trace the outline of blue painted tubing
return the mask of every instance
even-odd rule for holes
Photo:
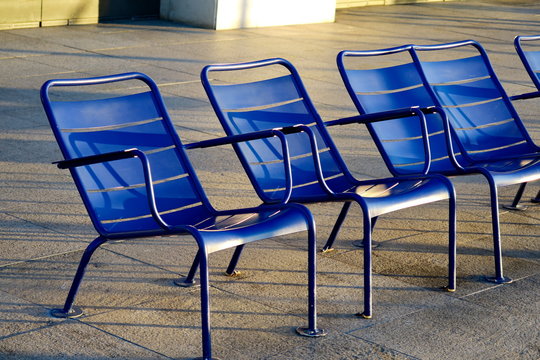
[[[107,241],[107,239],[100,236],[90,243],[85,250],[81,259],[73,281],[65,302],[63,309],[63,313],[69,316],[71,310],[77,294],[81,283],[85,273],[86,268],[93,254],[101,245]]]
[[[496,281],[501,282],[509,281],[503,276],[499,221],[498,204],[496,187],[521,183],[523,179],[539,178],[540,148],[534,144],[496,76],[485,51],[476,41],[465,41],[448,44],[423,46],[411,45],[372,51],[343,51],[337,56],[338,67],[350,96],[361,114],[382,110],[381,106],[393,108],[415,105],[421,106],[424,113],[429,115],[426,105],[436,105],[436,111],[432,111],[442,122],[443,128],[433,128],[432,119],[437,121],[436,117],[426,116],[431,133],[443,131],[437,136],[445,141],[437,141],[433,135],[430,144],[435,161],[428,172],[452,175],[479,173],[486,177],[490,186]],[[367,71],[366,77],[362,79],[363,70],[346,70],[345,57],[372,56],[395,54],[405,52],[410,55],[412,62],[387,69],[372,69]],[[398,143],[385,144],[384,127],[379,128],[374,124],[368,124],[368,128],[392,173],[415,170],[411,165],[398,167],[400,154],[405,153]],[[418,54],[423,51],[442,50],[472,45],[478,52],[472,57],[436,62],[421,61]],[[372,86],[369,80],[391,73],[406,80],[389,78],[385,80],[379,80]],[[526,166],[519,165],[520,160],[537,158]],[[496,166],[495,159],[506,161],[506,167]],[[383,82],[388,92],[376,94]],[[402,89],[399,84],[411,84],[415,89]],[[417,86],[411,79],[422,79]],[[538,95],[526,94],[520,97],[532,97]],[[392,155],[386,151],[393,151],[398,155]],[[445,154],[449,158],[440,160]],[[449,115],[453,119],[450,125]]]
[[[453,192],[449,192],[447,180],[439,176],[422,177],[418,176],[381,179],[370,181],[358,181],[350,173],[335,146],[307,93],[295,68],[286,60],[277,58],[248,63],[205,66],[201,73],[201,79],[214,110],[228,135],[246,134],[267,129],[288,129],[292,124],[303,132],[287,133],[291,146],[293,189],[290,201],[301,203],[336,201],[348,203],[356,201],[363,210],[364,220],[368,225],[364,241],[371,242],[372,219],[385,213],[408,207],[410,203],[421,204],[454,196]],[[247,145],[236,146],[235,150],[253,185],[262,194],[276,187],[275,182],[281,176],[272,168],[279,160],[273,145],[266,142],[251,142]],[[424,113],[418,108],[399,110],[372,115],[352,117],[331,122],[335,125],[361,122],[376,123],[401,116],[405,114],[418,124],[419,133],[423,135],[420,142],[423,156],[422,166],[425,172],[429,171],[431,157]],[[253,83],[253,90],[249,91],[251,83],[243,81],[230,85],[211,85],[209,72],[251,69],[271,65],[279,65],[290,71],[288,76],[279,75],[279,79],[271,78]],[[371,255],[368,249],[364,282],[365,292],[364,314],[369,317],[372,313]],[[349,205],[344,205],[325,248],[332,244],[346,215]],[[390,189],[384,196],[377,196],[375,191],[378,187]],[[294,94],[278,98],[279,86],[284,86],[284,94]],[[263,94],[259,100],[257,94]],[[259,108],[252,108],[255,103]]]
[[[245,245],[241,245],[237,247],[236,247],[232,257],[228,266],[226,270],[226,274],[231,275],[233,275],[238,262]]]
[[[201,270],[201,328],[204,359],[211,359],[210,314],[207,254],[231,247],[241,248],[247,243],[271,237],[307,230],[311,252],[308,256],[309,265],[308,304],[309,336],[321,336],[321,331],[316,326],[315,230],[313,218],[307,209],[300,205],[286,204],[292,188],[289,150],[285,133],[294,134],[298,129],[284,129],[207,141],[186,146],[182,144],[170,120],[156,85],[148,76],[138,73],[130,73],[89,79],[52,80],[45,83],[41,91],[42,102],[65,160],[57,163],[62,168],[69,168],[91,218],[100,236],[89,245],[83,255],[63,310],[53,312],[62,316],[70,312],[86,268],[95,249],[108,240],[171,234],[191,234],[195,239],[199,248],[187,278],[191,282],[199,266]],[[274,202],[251,208],[217,211],[209,203],[185,152],[186,148],[205,147],[268,138],[278,141],[284,161],[281,165],[284,176],[284,196]],[[51,101],[48,90],[54,86],[78,86],[102,84],[126,80],[141,80],[149,86],[149,91],[138,94],[98,100],[73,101],[68,103]],[[97,113],[100,120],[93,121]],[[123,207],[124,213],[115,210]],[[78,119],[70,124],[70,118]],[[259,216],[251,218],[253,212]]]

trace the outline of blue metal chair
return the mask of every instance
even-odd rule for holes
[[[510,97],[511,100],[519,100],[540,97],[540,35],[533,36],[517,36],[514,40],[514,44],[517,52],[526,70],[537,89],[537,91],[513,96]],[[525,42],[533,43],[537,41],[535,49],[524,48],[522,43]],[[534,198],[530,200],[535,203],[540,203],[540,190]]]
[[[540,178],[540,155],[494,73],[483,49],[477,42],[469,41],[451,44],[424,46],[408,45],[387,49],[368,51],[342,51],[337,57],[338,67],[350,96],[361,114],[368,114],[386,109],[396,109],[413,105],[420,106],[426,117],[426,124],[430,140],[431,162],[428,167],[423,163],[424,155],[421,129],[407,118],[398,119],[376,124],[366,124],[390,171],[395,175],[412,174],[441,174],[449,176],[472,174],[481,174],[487,178],[490,188],[495,267],[495,277],[488,280],[500,283],[511,282],[510,278],[503,276],[497,187],[527,183]],[[475,56],[441,61],[421,61],[417,52],[448,49],[470,46],[477,50]],[[524,189],[523,185],[518,191],[513,206],[517,205]],[[379,67],[373,66],[383,61],[389,65]],[[364,68],[359,63],[363,60],[367,64]]]
[[[455,291],[455,201],[454,190],[449,180],[442,176],[413,176],[361,181],[355,179],[346,166],[309,97],[295,68],[286,60],[277,58],[247,63],[205,66],[201,75],[202,82],[214,109],[228,136],[236,136],[275,128],[286,134],[291,146],[291,161],[293,181],[293,189],[290,200],[298,203],[343,202],[343,207],[323,251],[331,248],[352,203],[357,203],[363,211],[364,283],[364,312],[356,314],[369,319],[372,315],[372,230],[379,216],[393,211],[449,198],[449,250],[448,291]],[[280,198],[285,190],[280,184],[285,174],[277,151],[279,145],[274,139],[268,138],[233,145],[259,196],[269,201]],[[344,124],[380,121],[397,116],[410,116],[412,121],[423,123],[423,114],[415,108],[399,111],[337,120],[332,124]],[[234,78],[234,84],[210,80],[219,73]]]
[[[174,129],[156,84],[146,75],[137,72],[95,78],[46,81],[41,90],[42,103],[65,160],[57,162],[58,168],[69,169],[96,230],[100,234],[85,250],[63,308],[51,311],[52,316],[70,318],[82,315],[82,311],[73,304],[87,265],[94,251],[102,244],[113,239],[126,239],[153,236],[184,234],[193,236],[198,246],[198,252],[192,268],[193,274],[200,266],[202,334],[203,359],[212,359],[211,347],[208,266],[208,254],[229,248],[241,249],[246,244],[258,240],[307,230],[309,243],[308,258],[308,327],[296,329],[301,335],[318,336],[325,334],[316,325],[316,264],[315,260],[316,238],[314,220],[308,209],[298,204],[285,204],[291,191],[290,163],[286,138],[281,132],[273,131],[201,142],[187,145],[182,144]],[[218,211],[211,206],[187,157],[185,149],[208,147],[256,139],[275,137],[280,139],[284,176],[284,198],[253,208]],[[65,95],[56,101],[49,91],[56,87],[85,87],[129,80],[141,82],[135,91],[127,95],[71,101],[66,101]],[[193,284],[192,275],[186,283]]]

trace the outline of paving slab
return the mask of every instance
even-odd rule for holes
[[[68,172],[60,170],[50,163],[61,158],[38,97],[41,84],[49,79],[98,76],[129,71],[144,72],[156,80],[178,133],[184,144],[224,136],[198,77],[203,65],[283,56],[296,66],[323,120],[351,116],[357,113],[341,82],[334,60],[339,50],[370,50],[412,43],[425,44],[474,39],[485,45],[499,78],[510,95],[533,91],[534,87],[516,56],[512,42],[515,35],[540,34],[540,5],[532,0],[477,0],[339,9],[335,23],[218,31],[194,28],[159,20],[116,21],[94,25],[5,30],[0,32],[0,359],[189,359],[200,354],[199,289],[173,287],[172,281],[187,273],[197,249],[194,240],[187,236],[151,238],[105,244],[93,257],[75,303],[86,309],[86,316],[74,321],[50,318],[49,309],[62,306],[84,248],[96,235]],[[500,209],[504,272],[515,281],[502,286],[485,282],[483,276],[493,274],[493,262],[489,194],[486,181],[481,176],[453,177],[458,199],[458,289],[452,294],[439,289],[447,283],[447,201],[381,216],[373,235],[379,246],[373,250],[374,318],[367,321],[354,315],[363,308],[363,250],[351,244],[363,236],[361,211],[354,206],[331,252],[317,254],[319,326],[329,330],[326,338],[308,339],[295,335],[294,327],[305,325],[307,312],[306,233],[293,234],[250,244],[239,261],[237,277],[223,276],[233,250],[210,255],[213,341],[216,356],[226,359],[540,359],[538,291],[540,268],[540,235],[538,206],[527,201],[538,193],[538,184],[528,185],[524,198],[530,209],[514,213]],[[220,209],[258,205],[258,200],[230,145],[188,152],[213,204]],[[329,129],[352,173],[362,179],[390,176],[364,125],[349,125]],[[324,245],[341,207],[338,203],[309,205],[317,223],[319,249]],[[540,143],[539,100],[516,101],[516,107],[534,140]],[[120,95],[124,90],[111,86],[55,95],[67,102],[80,96]],[[500,189],[500,204],[511,203],[517,186]],[[217,82],[232,82],[223,74],[213,74]]]

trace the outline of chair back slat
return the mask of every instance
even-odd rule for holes
[[[301,99],[301,95],[298,92],[290,75],[284,76],[246,83],[223,85],[214,85],[214,95],[222,107],[222,109],[231,110],[242,110],[268,106],[272,107],[279,104]]]
[[[49,86],[43,95],[51,125],[66,159],[70,159],[136,148],[144,152],[150,163],[157,208],[164,220],[174,224],[183,224],[184,219],[203,219],[209,214],[205,197],[188,161],[181,144],[168,117],[156,88],[141,93],[97,99],[70,101],[51,101],[48,95]],[[142,165],[140,159],[133,158],[72,168],[72,174],[98,232],[109,236],[116,233],[155,231],[161,227],[151,217]],[[62,80],[62,86],[69,86],[69,80]],[[134,74],[132,78],[140,78],[143,74]],[[101,83],[108,82],[107,78],[102,78]],[[152,81],[144,76],[144,81]],[[56,84],[52,81],[52,88]]]
[[[267,79],[249,82],[243,79],[245,67],[237,68],[232,65],[223,69],[221,64],[219,71],[235,72],[237,83],[227,85],[211,83],[207,74],[215,68],[210,66],[203,70],[203,83],[218,117],[228,135],[234,135],[282,127],[288,127],[300,124],[309,126],[315,135],[323,169],[323,177],[333,180],[344,175],[343,163],[321,121],[314,109],[297,75],[292,73],[275,77],[270,75]],[[276,137],[237,144],[235,148],[255,188],[261,197],[270,201],[282,198],[284,187],[284,169],[280,142]],[[318,182],[309,139],[305,133],[296,133],[287,136],[290,153],[293,181],[292,199],[324,192]],[[282,59],[278,59],[272,65],[278,64],[281,72],[289,63]]]
[[[466,151],[468,156],[475,161],[495,160],[500,157],[506,157],[522,153],[534,153],[536,149],[523,124],[496,76],[483,49],[479,44],[471,41],[444,46],[425,46],[417,48],[418,60],[426,80],[429,84],[436,103],[445,109],[454,133],[458,137],[461,148]],[[473,52],[477,55],[441,61],[429,61],[423,60],[424,55],[431,50],[450,50],[458,47],[463,51]]]
[[[421,66],[424,73],[429,80],[430,84],[446,84],[484,78],[489,78],[490,74],[485,64],[482,56],[472,56],[470,57],[439,61],[422,61]]]
[[[387,60],[393,56],[399,60],[394,60],[399,65],[372,67],[379,62],[374,61],[373,52],[365,51],[344,51],[338,57],[338,67],[350,95],[358,110],[363,114],[375,113],[390,110],[415,106],[426,107],[435,105],[423,82],[422,78],[416,66],[410,57],[403,59],[403,54],[410,50],[405,47],[397,51],[393,49],[383,54]],[[422,135],[422,128],[418,117],[407,117],[366,124],[368,129],[384,159],[390,171],[395,175],[401,175],[421,173],[425,167],[426,157]],[[453,167],[447,155],[446,139],[442,133],[442,123],[436,115],[428,115],[426,119],[432,160],[431,167],[435,166],[439,169],[447,170]]]

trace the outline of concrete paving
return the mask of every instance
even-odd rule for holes
[[[40,104],[38,89],[46,79],[85,77],[132,71],[145,72],[157,81],[183,143],[224,136],[201,87],[198,74],[205,64],[283,57],[295,63],[317,107],[326,121],[356,113],[341,83],[335,64],[335,55],[342,49],[374,49],[411,43],[428,44],[475,38],[486,47],[496,70],[510,96],[534,90],[511,44],[515,35],[540,34],[540,3],[508,0],[431,3],[339,10],[336,23],[224,31],[218,32],[193,28],[157,20],[119,22],[94,25],[0,31],[0,359],[187,359],[200,355],[199,291],[174,287],[171,281],[188,271],[196,246],[190,237],[145,239],[109,244],[96,252],[76,302],[87,314],[76,321],[51,318],[48,311],[63,304],[82,250],[96,236],[68,173],[50,164],[61,157]],[[362,237],[360,210],[355,209],[345,224],[333,252],[318,255],[319,326],[329,331],[326,338],[310,339],[295,336],[294,327],[306,325],[306,243],[304,233],[259,242],[247,248],[239,266],[242,273],[233,279],[222,276],[230,251],[211,256],[211,285],[213,341],[215,355],[223,359],[540,359],[540,234],[538,205],[531,204],[527,212],[501,212],[505,273],[516,281],[500,286],[483,281],[483,276],[493,274],[493,264],[487,184],[481,177],[455,178],[458,199],[458,289],[454,294],[438,290],[446,284],[446,206],[444,202],[382,216],[373,237],[382,244],[374,253],[374,317],[368,321],[354,316],[362,307],[362,250],[352,246],[351,241]],[[219,209],[254,204],[258,202],[230,147],[193,151],[189,153],[210,197]],[[352,171],[362,179],[389,175],[365,129],[359,126],[330,129]],[[328,204],[310,206],[317,220],[320,247],[328,235],[339,208]],[[539,99],[516,104],[533,138],[540,144]],[[501,189],[501,202],[510,203],[516,187]],[[531,198],[538,190],[538,185],[529,185],[524,198]]]

